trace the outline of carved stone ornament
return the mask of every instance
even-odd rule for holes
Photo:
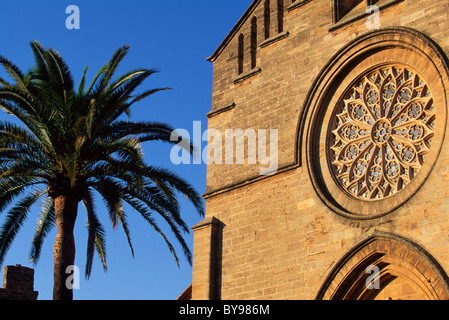
[[[407,67],[399,65],[383,66],[356,80],[355,84],[347,91],[345,96],[336,107],[334,121],[330,123],[329,129],[331,137],[329,145],[329,161],[336,179],[342,188],[354,197],[366,200],[374,200],[390,197],[406,187],[420,171],[432,146],[432,139],[434,135],[436,117],[432,95],[427,85],[415,71]]]
[[[443,147],[447,130],[447,115],[449,96],[449,67],[445,55],[433,40],[413,29],[397,27],[383,29],[365,34],[353,40],[333,56],[320,72],[312,85],[306,100],[299,127],[304,129],[304,140],[299,140],[305,159],[313,189],[322,201],[335,213],[345,218],[358,221],[378,219],[396,210],[413,198],[422,201],[432,184],[425,184],[429,180],[438,179],[439,172],[438,159]]]

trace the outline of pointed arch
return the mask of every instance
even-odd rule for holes
[[[317,296],[316,300],[364,300],[387,299],[444,300],[449,299],[449,278],[443,269],[432,255],[415,243],[405,238],[388,233],[378,232],[364,240],[343,256],[328,275]]]

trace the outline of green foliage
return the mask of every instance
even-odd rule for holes
[[[22,126],[6,121],[0,121],[0,213],[8,209],[6,220],[0,231],[0,265],[15,236],[30,212],[30,206],[41,200],[41,211],[30,253],[31,262],[37,263],[45,237],[55,225],[55,212],[54,199],[61,195],[73,195],[86,207],[88,226],[86,276],[90,277],[94,250],[98,254],[103,265],[106,270],[106,254],[105,231],[95,210],[94,195],[100,195],[109,214],[109,218],[114,228],[122,227],[127,237],[131,251],[134,255],[124,204],[134,209],[163,237],[179,265],[179,259],[173,246],[155,222],[154,214],[160,215],[170,227],[181,246],[187,260],[191,263],[191,253],[183,237],[183,232],[190,232],[182,218],[177,198],[181,193],[193,203],[200,215],[204,215],[202,199],[189,183],[170,171],[146,164],[143,159],[142,142],[157,141],[173,143],[170,139],[173,128],[163,123],[145,121],[137,122],[122,119],[129,114],[132,105],[157,92],[169,88],[158,88],[135,94],[136,89],[150,76],[155,73],[155,69],[136,69],[114,78],[117,68],[129,50],[128,45],[118,49],[107,64],[103,66],[86,90],[86,68],[76,91],[69,68],[60,55],[52,49],[44,49],[39,42],[30,43],[36,64],[25,74],[8,59],[0,57],[0,63],[13,79],[12,83],[0,78],[0,106],[6,113],[15,117],[21,122]]]

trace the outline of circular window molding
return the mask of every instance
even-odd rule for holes
[[[381,66],[359,77],[353,85],[348,88],[336,105],[329,119],[326,147],[328,164],[334,179],[341,188],[353,197],[363,200],[372,201],[387,198],[396,194],[407,187],[419,173],[428,159],[432,145],[437,121],[433,98],[430,89],[417,72],[408,67],[396,64]]]
[[[310,91],[304,107],[303,128],[305,136],[305,156],[311,181],[322,201],[338,214],[353,219],[373,219],[392,212],[411,198],[425,182],[435,164],[441,149],[446,129],[448,93],[449,84],[447,62],[444,54],[432,40],[417,31],[406,28],[388,28],[367,34],[353,41],[335,55],[318,76]]]

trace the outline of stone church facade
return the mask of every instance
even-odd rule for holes
[[[224,132],[230,129],[277,130],[277,167],[271,174],[260,175],[260,164],[217,161],[209,163],[207,171],[206,218],[194,227],[192,299],[350,299],[449,299],[449,152],[447,119],[449,91],[449,1],[413,0],[255,0],[209,59],[213,64],[213,90],[212,111],[208,114],[209,128]],[[255,151],[247,148],[245,156]]]

